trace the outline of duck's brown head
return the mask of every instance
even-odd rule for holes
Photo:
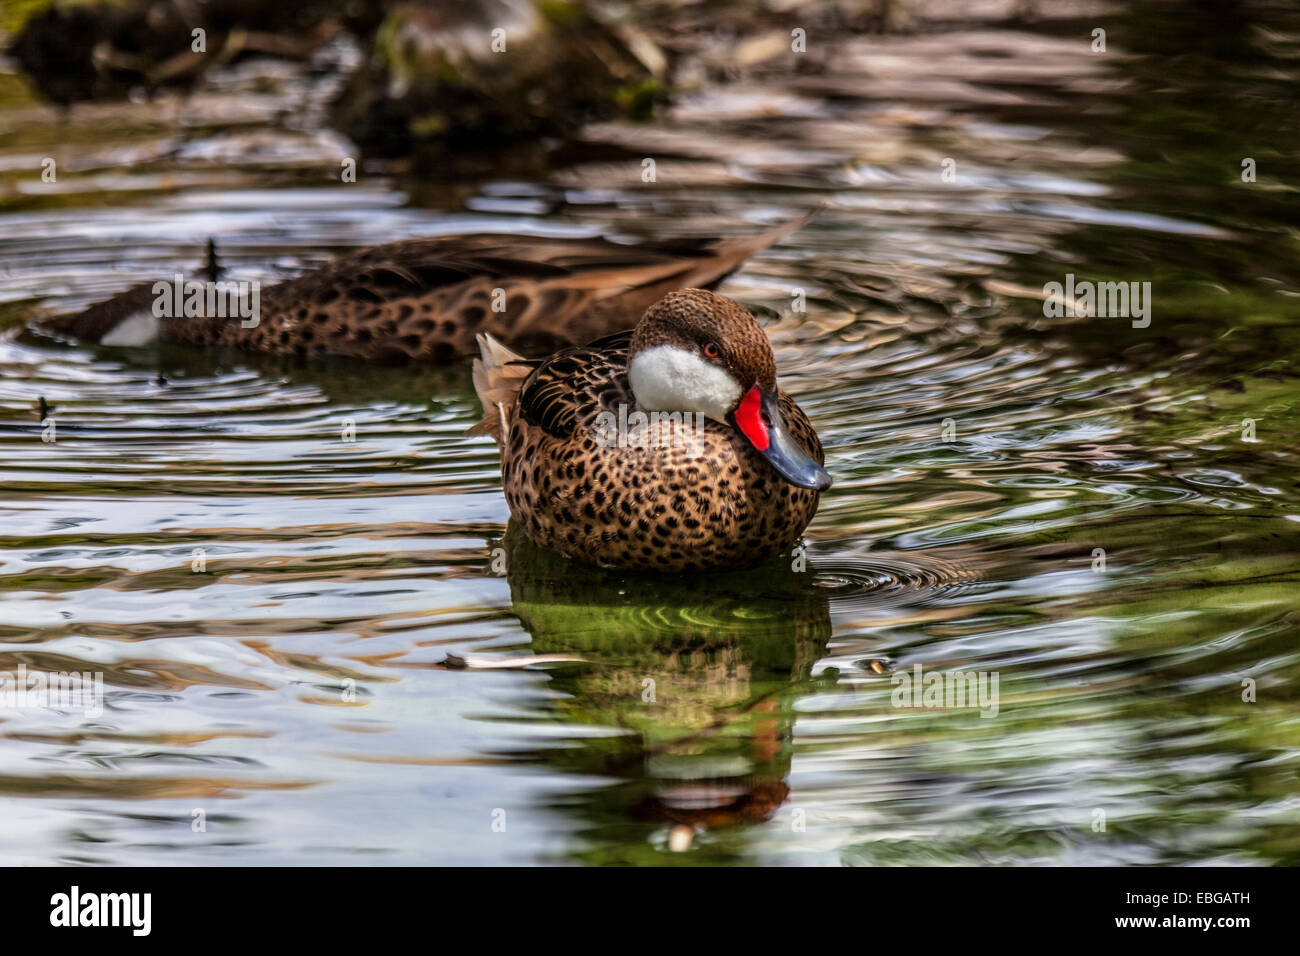
[[[629,355],[629,382],[639,404],[649,410],[699,413],[737,429],[785,480],[801,487],[823,490],[831,485],[831,476],[792,439],[780,412],[774,356],[769,340],[753,315],[731,300],[702,289],[684,289],[665,296],[645,313],[633,334]]]

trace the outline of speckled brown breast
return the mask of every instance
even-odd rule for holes
[[[734,428],[706,419],[702,428],[672,428],[650,447],[606,447],[596,426],[601,411],[618,416],[620,403],[631,412],[637,408],[626,377],[628,333],[582,347],[563,350],[540,364],[525,383],[509,416],[502,455],[503,487],[512,516],[535,543],[575,559],[634,568],[674,571],[752,565],[793,550],[816,511],[820,494],[785,482]],[[792,437],[820,463],[824,460],[821,444],[803,411],[782,391],[779,404]]]

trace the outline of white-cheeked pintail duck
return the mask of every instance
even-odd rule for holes
[[[568,239],[489,234],[449,236],[396,242],[349,254],[300,276],[259,289],[256,325],[224,310],[221,316],[193,315],[173,318],[155,316],[156,282],[144,282],[80,312],[48,323],[54,331],[88,342],[139,347],[159,340],[200,345],[224,345],[260,352],[308,356],[343,356],[372,361],[450,361],[477,353],[476,336],[483,334],[538,355],[632,327],[643,312],[666,293],[687,286],[714,287],[753,255],[806,223],[808,215],[746,239],[686,240],[630,245],[599,239]],[[193,277],[214,282],[220,273],[210,248],[208,265]]]
[[[802,409],[777,386],[774,356],[768,337],[753,316],[735,302],[701,288],[671,292],[647,310],[635,329],[562,350],[543,360],[526,360],[486,335],[480,337],[481,356],[474,364],[474,382],[486,415],[470,432],[492,435],[499,444],[504,491],[512,517],[535,543],[575,559],[620,567],[674,571],[751,566],[793,549],[817,510],[820,492],[831,485],[820,441]]]

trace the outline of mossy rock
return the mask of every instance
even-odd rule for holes
[[[427,146],[452,152],[479,150],[569,133],[586,121],[624,111],[647,117],[657,90],[640,64],[613,35],[576,3],[497,0],[481,4],[450,2],[396,5],[375,33],[372,54],[367,64],[356,72],[335,104],[333,124],[373,155],[399,156]]]
[[[12,14],[6,7],[6,28],[17,31],[6,52],[13,57],[45,99],[62,105],[87,100],[124,98],[137,88],[190,87],[210,68],[240,56],[264,54],[301,57],[330,35],[332,26],[344,23],[355,31],[377,22],[379,0],[282,0],[203,0],[187,5],[141,0],[118,0],[97,3],[65,1],[24,3]],[[205,31],[203,53],[194,50],[196,28]]]

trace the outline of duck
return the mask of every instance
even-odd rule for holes
[[[747,238],[673,241],[630,245],[599,238],[568,239],[492,234],[457,235],[400,241],[355,252],[267,288],[241,289],[241,301],[213,311],[222,315],[158,316],[160,293],[171,295],[172,282],[143,282],[80,312],[54,319],[47,327],[56,334],[107,346],[142,347],[162,341],[201,346],[228,346],[261,353],[348,358],[373,362],[451,362],[478,354],[477,335],[487,334],[508,347],[544,354],[632,327],[644,310],[668,292],[687,286],[713,288],[755,254],[807,223],[812,213]],[[194,272],[194,278],[216,284],[221,271],[210,243],[207,264]]]
[[[690,288],[669,293],[645,311],[635,328],[560,350],[543,359],[526,359],[485,333],[479,337],[480,357],[473,362],[473,381],[485,414],[469,433],[490,436],[498,446],[504,495],[513,520],[534,544],[580,562],[637,570],[680,572],[755,566],[796,548],[831,482],[819,437],[801,407],[778,386],[773,348],[758,320],[737,302],[706,289]]]

